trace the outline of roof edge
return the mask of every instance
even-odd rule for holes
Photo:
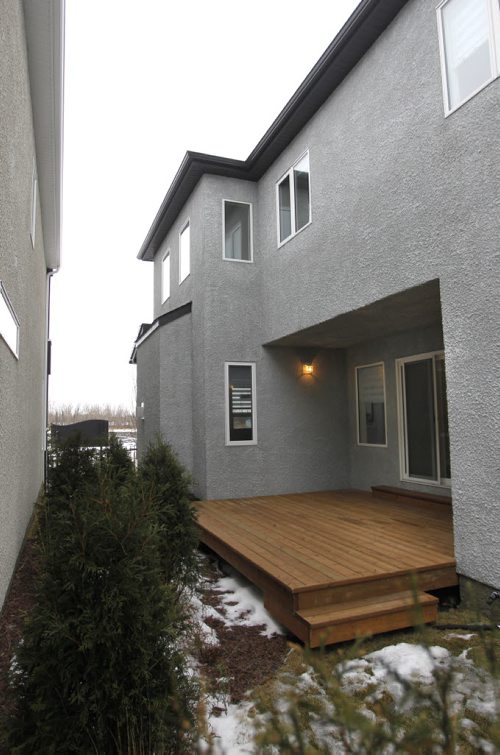
[[[245,161],[187,151],[149,230],[137,256],[140,260],[152,261],[167,232],[203,174],[207,173],[257,181],[332,93],[396,16],[408,0],[362,0],[351,15]]]

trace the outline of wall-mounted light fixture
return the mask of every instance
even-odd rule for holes
[[[302,376],[314,376],[315,370],[314,360],[317,354],[317,349],[313,348],[306,348],[297,348],[297,354],[300,360],[299,373]]]

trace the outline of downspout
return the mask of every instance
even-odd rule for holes
[[[57,272],[57,268],[47,268],[46,275],[46,301],[45,324],[44,386],[44,413],[43,411],[44,421],[42,445],[44,457],[44,487],[46,487],[48,468],[47,437],[49,427],[49,378],[51,371],[51,342],[49,338],[50,332],[50,312],[51,282],[52,276]]]

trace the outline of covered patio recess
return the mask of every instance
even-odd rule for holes
[[[370,492],[354,491],[330,491],[249,498],[201,501],[196,504],[201,541],[248,578],[263,592],[266,609],[293,634],[310,647],[350,640],[362,635],[380,633],[414,625],[417,621],[432,622],[437,616],[437,598],[426,592],[458,584],[454,556],[451,506],[447,500],[423,494],[419,498],[395,494],[389,489]]]

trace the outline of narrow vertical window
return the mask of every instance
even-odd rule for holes
[[[280,245],[311,222],[310,183],[309,152],[302,156],[277,184],[278,226],[278,241]]]
[[[288,174],[281,182],[278,187],[279,201],[279,236],[280,242],[291,236],[292,232],[291,201],[290,178]]]
[[[356,367],[357,405],[358,431],[358,445],[375,445],[386,446],[385,390],[384,364],[379,364]]]
[[[19,358],[19,321],[2,282],[0,280],[0,336],[5,342],[16,358]]]
[[[438,21],[439,25],[445,111],[449,113],[467,100],[498,75],[495,52],[495,26],[498,26],[500,14],[496,0],[447,0],[438,7]]]
[[[226,445],[248,445],[256,443],[255,381],[255,363],[226,363]]]
[[[179,242],[179,284],[190,274],[190,226],[189,220],[180,233]]]
[[[307,153],[293,169],[295,201],[295,208],[296,230],[298,231],[308,223],[310,219],[310,204],[309,181],[309,156]]]
[[[30,236],[33,249],[35,248],[36,230],[37,204],[38,186],[38,182],[36,170],[36,164],[34,159],[33,161],[32,179],[31,202],[30,234]]]
[[[252,261],[252,240],[251,205],[247,203],[224,200],[223,206],[224,218],[224,259],[242,261],[248,262]]]
[[[161,299],[162,303],[166,301],[170,296],[170,253],[168,250],[162,261],[161,274]]]

